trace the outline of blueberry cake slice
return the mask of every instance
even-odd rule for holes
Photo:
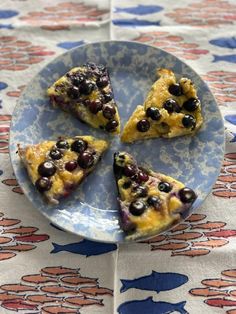
[[[125,152],[120,152],[114,154],[114,173],[116,180],[119,196],[118,200],[120,209],[120,224],[129,239],[136,239],[156,234],[166,229],[179,221],[180,215],[190,207],[197,197],[194,191],[183,184],[169,176],[139,167],[135,159],[129,154]]]
[[[90,136],[77,136],[73,138],[61,138],[57,141],[45,141],[35,145],[30,145],[24,148],[19,146],[18,152],[21,159],[26,167],[29,177],[36,188],[45,198],[49,203],[58,204],[60,199],[69,195],[95,167],[104,151],[108,148],[107,142],[103,140],[98,140]]]
[[[108,71],[106,67],[102,65],[96,65],[93,63],[88,63],[82,66],[74,68],[56,81],[48,90],[48,95],[53,106],[58,107],[65,111],[70,113],[80,120],[87,123],[95,128],[100,128],[114,134],[120,134],[120,120],[117,107],[114,99]]]
[[[159,78],[152,86],[143,105],[138,106],[126,124],[121,138],[123,142],[131,142],[142,139],[160,137],[172,138],[178,136],[195,134],[201,126],[203,122],[201,111],[201,106],[200,101],[197,96],[197,91],[192,81],[187,78],[181,78],[177,83],[175,75],[171,70],[165,69],[159,69],[157,72]]]

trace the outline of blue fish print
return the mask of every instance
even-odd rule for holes
[[[0,19],[5,19],[13,17],[19,14],[17,11],[11,10],[0,10]]]
[[[177,273],[160,273],[155,271],[151,271],[153,272],[149,275],[130,280],[121,279],[122,286],[120,290],[121,293],[126,291],[129,289],[134,288],[138,289],[151,291],[155,291],[158,293],[162,291],[166,291],[174,289],[184,284],[188,281],[188,276]]]
[[[118,8],[120,7],[115,8],[115,13],[123,12],[132,14],[137,15],[143,15],[156,13],[161,11],[162,9],[163,11],[163,7],[156,5],[136,5],[138,6],[123,8]]]
[[[135,18],[133,19],[116,19],[112,21],[114,25],[120,26],[123,27],[131,27],[148,26],[160,26],[160,22],[158,21],[153,22],[148,20],[139,20]]]
[[[220,38],[208,41],[210,42],[210,44],[221,47],[233,49],[236,48],[236,37],[224,37]]]
[[[231,54],[233,55],[220,55],[222,56],[217,55],[213,55],[214,59],[213,62],[226,61],[224,62],[236,63],[236,54]]]
[[[224,119],[234,125],[236,125],[236,115],[228,115],[224,116]]]
[[[2,82],[0,82],[0,90],[1,90],[5,89],[8,85],[6,83]]]
[[[230,132],[230,133],[233,137],[230,141],[231,143],[235,143],[236,141],[236,133]]]
[[[14,27],[10,24],[0,24],[0,29],[14,29]]]
[[[162,301],[157,302],[153,301],[152,297],[148,297],[147,299],[141,300],[137,300],[125,302],[119,306],[117,310],[119,314],[166,314],[174,312],[177,312],[181,314],[188,314],[188,313],[184,308],[186,301],[181,302],[177,303],[162,302]]]
[[[73,253],[78,254],[85,255],[86,257],[98,255],[106,253],[113,251],[117,249],[117,246],[114,244],[105,243],[90,241],[85,239],[80,242],[72,243],[64,245],[60,245],[55,243],[52,243],[54,248],[53,249],[50,253],[56,253],[64,251]]]
[[[58,47],[63,48],[68,50],[73,48],[84,44],[85,43],[82,39],[82,41],[77,41],[73,42],[67,41],[69,42],[62,42],[57,44]]]

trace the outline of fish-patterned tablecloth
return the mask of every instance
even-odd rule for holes
[[[236,0],[191,0],[173,1],[135,0],[131,1],[59,0],[3,0],[0,7],[0,192],[1,199],[0,218],[0,313],[43,313],[126,314],[203,313],[236,314],[236,308],[236,156]],[[216,98],[224,118],[226,130],[226,152],[220,175],[211,193],[200,209],[171,231],[143,243],[122,245],[95,243],[65,232],[54,226],[29,204],[14,176],[8,153],[8,138],[11,115],[18,98],[28,82],[46,63],[67,50],[85,43],[109,39],[130,40],[153,45],[172,53],[193,67],[209,85]]]

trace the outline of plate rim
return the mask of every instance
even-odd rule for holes
[[[11,115],[10,129],[9,134],[9,144],[8,142],[10,160],[13,171],[16,178],[17,179],[15,166],[13,160],[13,155],[14,153],[11,147],[12,147],[13,135],[13,124],[16,116],[15,113],[19,107],[19,103],[23,100],[31,84],[37,76],[53,62],[60,60],[64,56],[83,47],[96,45],[107,44],[117,44],[115,43],[123,44],[132,44],[140,46],[144,46],[148,48],[153,48],[158,51],[160,51],[174,58],[191,69],[194,74],[201,80],[206,87],[215,103],[219,116],[221,123],[222,129],[225,130],[224,121],[223,116],[215,96],[211,90],[208,84],[202,78],[193,68],[193,67],[173,54],[161,48],[155,46],[151,44],[142,43],[134,41],[128,40],[117,40],[114,39],[110,40],[104,40],[87,43],[77,46],[62,53],[57,56],[48,62],[36,72],[29,82],[27,84],[23,92],[17,100]],[[225,149],[224,149],[226,141],[225,135],[225,131],[223,131],[223,136],[222,151],[221,155],[219,159],[219,167],[215,173],[214,183],[211,186],[208,192],[202,200],[202,203],[197,206],[194,210],[194,212],[191,212],[183,218],[179,220],[176,224],[173,224],[164,230],[156,234],[157,235],[147,236],[137,240],[133,239],[127,240],[124,236],[123,240],[104,240],[91,237],[80,234],[74,231],[68,229],[60,225],[51,219],[45,212],[40,210],[33,202],[28,196],[26,192],[24,187],[20,186],[23,191],[26,198],[32,206],[34,208],[50,222],[65,231],[69,233],[95,242],[106,243],[124,244],[135,243],[153,238],[154,236],[162,234],[168,232],[173,228],[186,220],[190,216],[195,212],[205,203],[206,199],[211,193],[213,187],[220,173],[222,165],[224,158]]]

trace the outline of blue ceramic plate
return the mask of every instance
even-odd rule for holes
[[[113,152],[121,150],[125,150],[133,154],[139,163],[144,163],[156,170],[165,173],[182,181],[197,192],[198,198],[186,216],[200,206],[210,191],[219,173],[224,149],[224,128],[221,116],[214,98],[207,86],[197,74],[187,65],[172,55],[160,49],[134,42],[110,41],[85,45],[73,49],[58,57],[39,72],[25,90],[16,107],[13,115],[10,136],[10,153],[15,175],[26,196],[38,210],[55,224],[68,231],[93,240],[108,242],[125,242],[124,233],[119,229],[117,206],[117,192],[112,170]],[[52,108],[46,95],[46,89],[56,80],[72,68],[88,61],[105,64],[109,69],[115,97],[118,105],[123,125],[137,105],[142,103],[150,87],[156,78],[155,73],[157,67],[164,67],[172,70],[180,76],[186,76],[193,80],[198,90],[198,94],[203,106],[204,125],[195,137],[182,137],[171,139],[159,139],[149,140],[131,145],[121,144],[119,137],[112,137],[81,123],[70,115]],[[48,139],[55,139],[61,135],[72,136],[90,134],[99,138],[107,138],[110,142],[110,148],[97,168],[84,182],[72,196],[57,206],[46,205],[29,180],[25,170],[20,162],[17,153],[17,143],[23,145],[36,143]]]

